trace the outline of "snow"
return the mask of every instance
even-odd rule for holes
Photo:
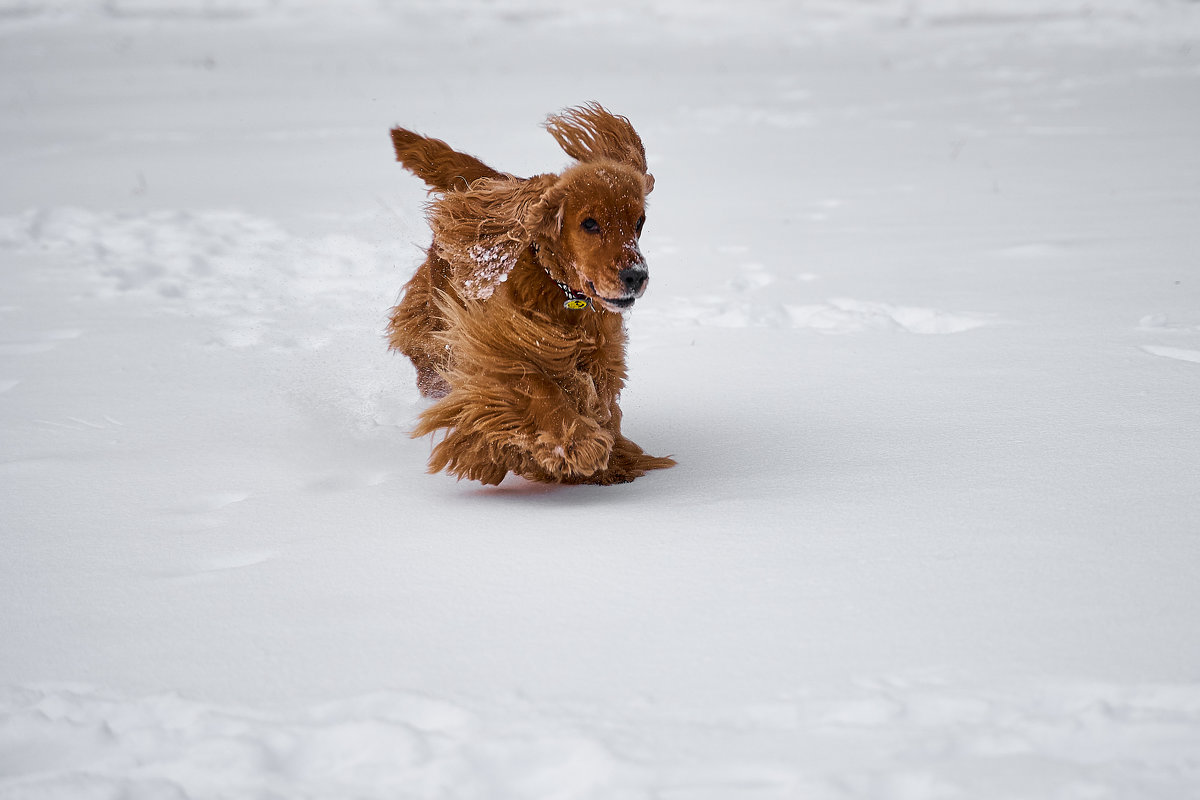
[[[1200,159],[1200,5],[1171,0],[1041,3],[1025,0],[614,2],[586,8],[533,0],[481,4],[198,0],[0,0],[0,799],[23,798],[897,798],[1180,798],[1200,795],[1200,288]],[[422,407],[411,366],[384,346],[385,315],[428,246],[424,187],[394,163],[386,133],[395,123],[433,134],[517,175],[547,172],[567,161],[539,124],[549,112],[593,99],[630,118],[643,136],[656,182],[642,243],[652,284],[630,315],[630,383],[621,400],[630,437],[680,464],[621,487],[546,487],[510,478],[492,490],[423,471],[431,443],[407,437]]]
[[[497,285],[506,281],[508,276],[518,259],[520,249],[508,240],[499,242],[481,242],[468,247],[468,255],[479,266],[478,277],[463,279],[464,296],[479,300],[485,300],[493,294]]]

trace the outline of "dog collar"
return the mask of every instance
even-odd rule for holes
[[[563,292],[566,298],[563,305],[565,309],[580,310],[592,307],[592,300],[586,295],[573,291],[565,284],[556,280],[550,277]]]
[[[576,292],[564,283],[557,280],[550,273],[548,269],[543,266],[545,272],[564,294],[566,298],[562,307],[573,310],[582,310],[590,307],[594,311],[596,310],[590,297],[582,293]],[[531,243],[530,247],[536,263],[539,249],[537,243]]]

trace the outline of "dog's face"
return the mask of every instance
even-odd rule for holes
[[[562,199],[558,211],[558,252],[569,272],[567,283],[573,290],[581,292],[606,309],[617,312],[629,309],[645,291],[649,278],[648,269],[639,246],[639,240],[645,220],[645,197],[651,179],[633,168],[613,162],[581,165],[563,174],[561,183]]]

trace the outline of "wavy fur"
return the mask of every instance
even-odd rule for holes
[[[567,153],[580,163],[562,172],[523,179],[501,173],[441,142],[398,128],[391,131],[398,160],[429,184],[436,196],[427,209],[433,236],[427,259],[407,285],[402,301],[393,309],[388,331],[390,344],[413,360],[422,394],[439,400],[423,412],[413,436],[445,432],[431,453],[430,469],[494,485],[510,472],[543,482],[611,484],[630,481],[649,470],[673,466],[672,459],[651,457],[621,433],[618,397],[626,379],[624,326],[619,312],[629,307],[644,290],[649,275],[637,244],[652,178],[647,174],[644,147],[629,121],[591,104],[551,117],[546,126]],[[590,299],[591,309],[569,309],[559,283]]]

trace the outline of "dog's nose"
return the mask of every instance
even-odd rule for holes
[[[648,279],[648,272],[643,268],[627,268],[619,271],[618,276],[623,285],[629,293],[634,294],[641,292]]]

